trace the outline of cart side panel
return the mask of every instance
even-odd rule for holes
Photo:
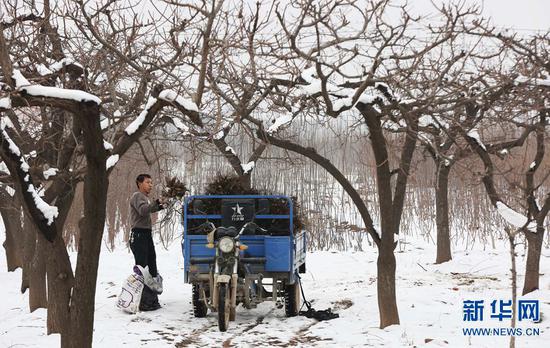
[[[187,235],[186,243],[189,244],[184,247],[185,256],[184,254],[184,262],[185,272],[189,272],[191,265],[191,258],[209,258],[213,259],[215,255],[215,249],[206,247],[207,243],[207,235]],[[200,273],[208,273],[209,269],[208,264],[197,264],[193,266],[193,271]]]
[[[288,236],[265,236],[266,271],[271,272],[291,272],[291,252],[292,248],[291,243],[291,238]]]
[[[248,247],[245,251],[242,252],[242,256],[247,257],[265,257],[265,249],[264,245],[265,241],[265,236],[261,235],[257,236],[258,235],[244,235],[240,237],[240,242]]]

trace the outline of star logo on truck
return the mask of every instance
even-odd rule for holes
[[[242,211],[243,207],[240,207],[238,203],[237,203],[236,207],[231,208],[234,210],[235,214],[237,214],[241,215],[242,213]]]
[[[234,212],[232,218],[233,221],[244,221],[244,216],[242,213],[242,211],[244,207],[239,206],[238,202],[235,207],[232,207],[232,208]]]

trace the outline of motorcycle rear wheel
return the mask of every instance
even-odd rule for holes
[[[204,301],[200,299],[200,288],[199,284],[193,284],[192,287],[192,300],[194,316],[198,318],[202,318],[207,316],[208,309]]]
[[[300,284],[297,280],[294,284],[289,285],[285,285],[284,293],[285,303],[285,315],[288,317],[293,317],[298,315],[300,308],[301,303],[300,298]]]

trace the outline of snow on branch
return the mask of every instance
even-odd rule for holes
[[[5,130],[5,128],[11,128],[13,129],[14,127],[11,121],[8,117],[4,116],[0,118],[0,130],[5,140],[8,144],[9,150],[14,154],[24,160],[19,149],[15,143],[14,143]]]
[[[50,75],[56,73],[66,67],[72,65],[78,67],[84,73],[85,69],[82,65],[71,58],[64,58],[52,64],[48,67],[43,64],[39,64],[35,66],[39,74],[42,76]]]
[[[226,146],[225,150],[226,152],[230,152],[232,154],[236,156],[236,152],[234,150],[231,146]]]
[[[475,140],[480,146],[484,151],[488,151],[487,150],[485,146],[481,140],[480,136],[477,129],[474,128],[468,132],[467,135],[469,137]]]
[[[188,135],[189,133],[189,127],[184,124],[180,119],[175,117],[171,117],[172,120],[175,127],[184,133],[182,134],[184,135]]]
[[[322,91],[322,84],[321,80],[316,77],[316,69],[314,66],[304,70],[301,75],[302,79],[306,81],[307,85],[300,87],[305,93],[310,95],[314,95]]]
[[[93,102],[99,105],[102,101],[97,96],[81,90],[69,89],[38,85],[33,85],[23,76],[19,70],[14,70],[12,77],[16,84],[16,89],[29,95],[39,97],[47,97],[59,99],[72,100],[78,102]]]
[[[49,70],[53,72],[56,72],[62,69],[66,66],[70,65],[74,65],[80,68],[84,71],[84,67],[80,64],[74,60],[70,58],[63,58],[63,59],[49,66]]]
[[[5,98],[0,98],[0,109],[6,109],[4,110],[11,109],[11,99],[8,97],[3,97]]]
[[[43,171],[43,175],[46,180],[48,180],[50,176],[55,176],[59,170],[56,168],[50,168],[47,170]]]
[[[389,119],[385,119],[384,121],[383,119],[382,127],[387,130],[392,131],[402,131],[406,130],[407,126],[407,122],[403,119],[399,119],[397,123]]]
[[[241,166],[244,172],[244,174],[248,174],[254,167],[256,162],[252,161],[248,163],[243,165],[242,163]]]
[[[164,90],[159,93],[159,94],[158,98],[169,102],[174,102],[186,110],[198,112],[198,108],[196,104],[192,101],[184,98],[179,95],[176,91],[170,90]]]
[[[50,69],[43,64],[37,64],[36,67],[37,72],[42,76],[50,75],[54,72],[50,70]]]
[[[422,115],[418,120],[418,125],[421,127],[425,127],[432,126],[436,128],[437,129],[448,129],[449,127],[448,123],[440,118],[437,117],[433,115]]]
[[[496,204],[497,211],[506,221],[517,228],[521,228],[525,226],[528,222],[528,218],[505,205],[505,204],[499,201]],[[527,225],[527,229],[533,232],[536,232],[536,222],[531,222]]]
[[[104,149],[108,151],[113,150],[113,145],[108,142],[105,140],[103,140],[103,143]]]
[[[42,212],[43,216],[47,219],[47,225],[51,225],[56,217],[58,216],[58,208],[50,205],[45,202],[40,196],[32,184],[28,184],[27,192],[31,193],[34,202],[37,209]],[[28,179],[24,181],[28,182]]]
[[[108,128],[110,124],[110,120],[103,114],[101,114],[100,125],[101,130],[104,130]],[[120,113],[117,109],[113,115],[115,117],[120,117]]]
[[[143,124],[147,115],[149,111],[157,101],[158,99],[154,97],[150,96],[148,100],[144,109],[133,122],[132,122],[126,127],[125,131],[127,135],[131,135],[135,133],[139,127]]]
[[[355,96],[358,89],[345,87],[343,86],[349,86],[349,82],[339,85],[327,82],[326,88],[329,95],[335,97],[331,100],[334,112],[338,112],[343,109],[353,107],[360,102],[364,104],[372,104],[377,100],[383,98],[387,99],[392,96],[390,89],[386,84],[378,82],[374,83],[374,86],[369,86],[357,97]],[[314,96],[322,92],[322,81],[317,76],[315,67],[311,67],[302,71],[301,78],[308,84],[299,86],[305,95]],[[357,99],[354,104],[354,98],[358,98]]]
[[[14,127],[13,123],[11,121],[7,116],[1,116],[0,119],[0,130],[4,130],[6,127],[11,128],[13,129]]]
[[[6,164],[2,161],[0,161],[0,174],[3,173],[10,175],[9,169],[7,168]]]
[[[12,128],[13,124],[6,117],[2,117],[0,123],[0,130],[3,138],[8,144],[8,150],[20,161],[20,168],[25,175],[23,179],[23,189],[25,190],[26,185],[26,192],[30,193],[35,206],[42,214],[47,221],[47,225],[50,226],[58,215],[58,208],[47,203],[42,199],[32,183],[30,182],[29,166],[17,145],[15,144],[6,131],[6,128]]]
[[[109,170],[110,168],[115,166],[119,159],[119,155],[118,154],[114,154],[114,155],[109,156],[106,161],[106,169]]]
[[[219,140],[225,137],[226,133],[227,132],[229,131],[232,125],[230,122],[226,121],[225,120],[219,131],[213,134],[213,139],[218,140]]]
[[[159,94],[157,98],[150,96],[143,111],[139,114],[137,118],[126,127],[125,132],[129,135],[134,134],[142,125],[145,121],[147,115],[150,110],[155,104],[159,100],[170,102],[174,102],[182,108],[189,111],[198,112],[198,108],[196,104],[191,101],[184,98],[178,95],[176,91],[170,90],[162,90]],[[181,130],[185,133],[188,133],[189,129],[183,122],[176,118],[172,117],[172,121],[177,128]]]
[[[513,81],[517,84],[522,83],[528,83],[539,86],[545,86],[550,87],[550,78],[543,79],[539,78],[531,78],[524,76],[520,75]]]
[[[9,196],[14,197],[15,193],[15,190],[11,187],[8,185],[4,185],[0,184],[0,187],[3,187],[6,192]]]
[[[274,123],[268,128],[267,133],[270,135],[277,132],[281,126],[287,124],[292,121],[293,117],[293,113],[288,112],[275,119]]]

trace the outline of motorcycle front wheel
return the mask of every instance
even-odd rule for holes
[[[225,332],[228,327],[230,319],[231,308],[230,307],[231,305],[229,285],[228,283],[219,283],[218,304],[218,323],[220,332]]]

